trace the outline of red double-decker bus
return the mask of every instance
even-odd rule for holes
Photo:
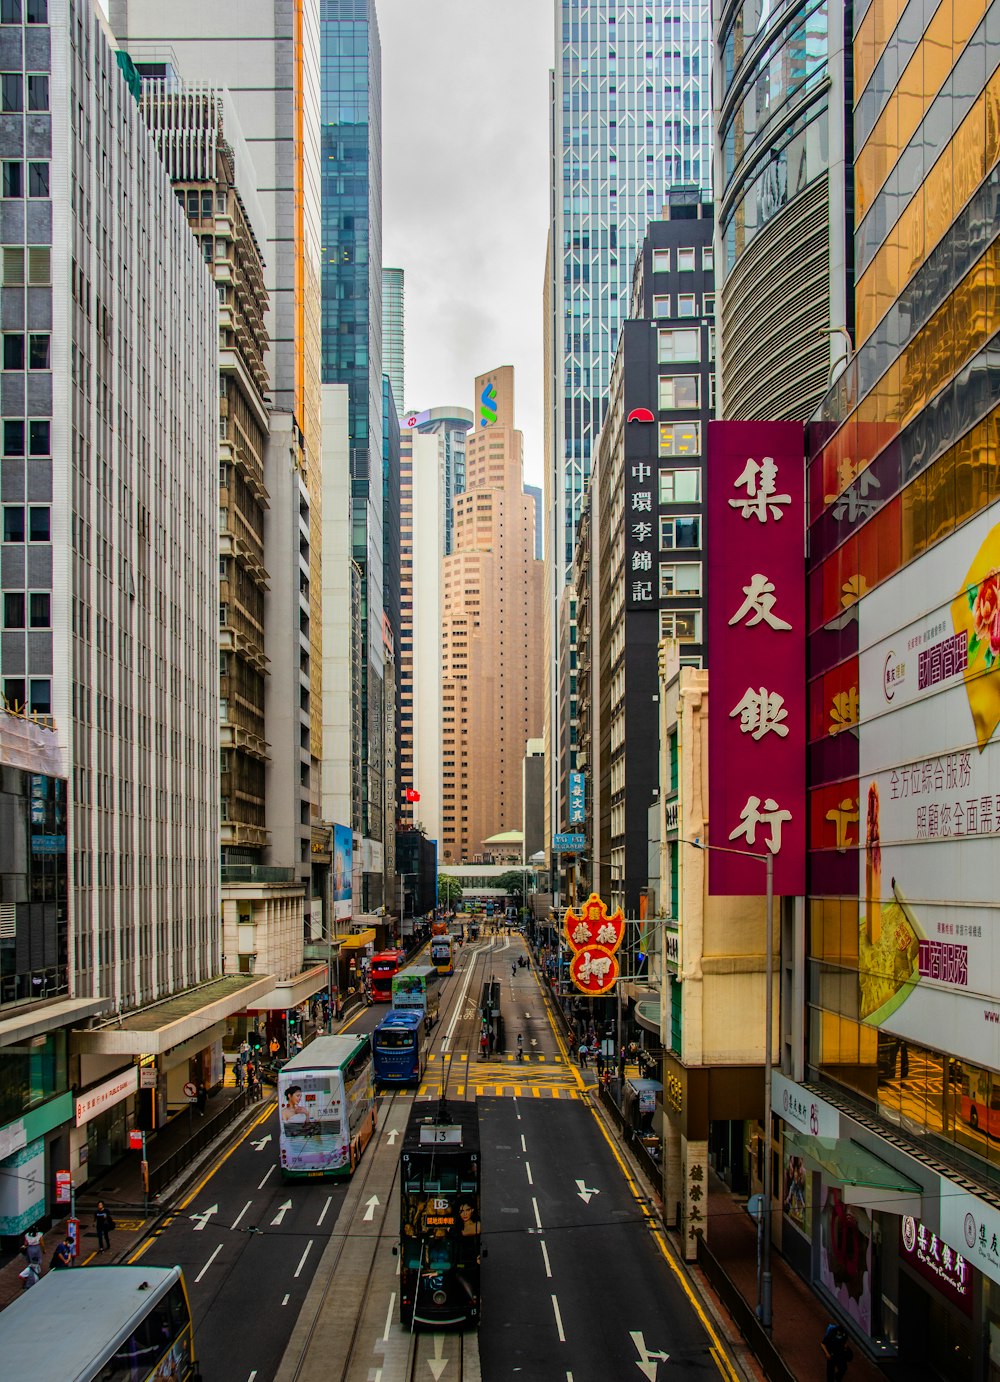
[[[405,952],[397,949],[389,949],[374,955],[370,962],[371,994],[373,1002],[392,1002],[392,979],[399,971],[405,959]]]

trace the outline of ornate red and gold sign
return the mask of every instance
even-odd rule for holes
[[[610,915],[597,893],[592,895],[578,912],[569,907],[565,913],[564,924],[567,941],[574,953],[569,973],[578,990],[591,996],[599,996],[612,990],[619,976],[619,966],[615,954],[621,944],[624,935],[625,919],[620,908]]]

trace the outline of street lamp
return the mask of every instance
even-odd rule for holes
[[[772,1106],[773,952],[773,853],[761,854],[704,843],[699,839],[690,840],[681,838],[679,842],[703,851],[724,852],[764,864],[766,872],[765,1025],[764,1080],[764,1119],[765,1149],[763,1183],[763,1209],[759,1222],[762,1241],[761,1260],[758,1277],[757,1316],[765,1329],[771,1330],[772,1315],[771,1230],[772,1162],[771,1136]]]

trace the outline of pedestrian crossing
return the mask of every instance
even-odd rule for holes
[[[568,1084],[543,1084],[535,1082],[488,1082],[482,1080],[474,1082],[449,1084],[447,1094],[456,1098],[477,1098],[481,1097],[566,1099],[577,1100],[583,1098],[587,1091]],[[445,1091],[440,1083],[425,1081],[418,1090],[417,1099],[439,1099]]]
[[[484,1061],[479,1056],[472,1058],[472,1065],[486,1069],[501,1063],[527,1065],[566,1065],[562,1054],[550,1054],[525,1052],[522,1061],[518,1062],[515,1052],[495,1054]],[[470,1058],[467,1053],[432,1053],[427,1056],[428,1063],[470,1063]]]

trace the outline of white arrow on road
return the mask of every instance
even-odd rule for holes
[[[434,1358],[427,1360],[435,1382],[439,1382],[443,1373],[448,1366],[448,1360],[443,1357],[444,1336],[438,1333],[434,1338]]]
[[[193,1231],[203,1231],[205,1227],[212,1215],[218,1212],[219,1206],[216,1204],[204,1211],[191,1214],[189,1218],[195,1222],[195,1227]]]
[[[600,1193],[599,1189],[587,1187],[584,1180],[578,1179],[575,1182],[578,1188],[578,1194],[585,1204],[588,1204],[591,1197]]]
[[[262,1151],[267,1144],[272,1140],[272,1136],[269,1132],[258,1140],[252,1141],[250,1145],[255,1148],[256,1151]]]
[[[387,1137],[388,1146],[394,1145],[398,1137],[398,1129],[393,1129],[388,1132]]]
[[[374,1193],[366,1203],[366,1209],[363,1218],[364,1223],[373,1221],[375,1208],[380,1204],[378,1197]]]
[[[534,1048],[537,1044],[537,1039],[533,1038],[530,1038],[530,1045]]]
[[[280,1226],[285,1215],[292,1207],[292,1201],[289,1199],[280,1205],[275,1216],[271,1222],[271,1226]]]
[[[630,1337],[641,1357],[635,1362],[649,1382],[656,1382],[658,1362],[667,1362],[670,1355],[666,1352],[648,1350],[646,1346],[643,1335],[641,1331],[630,1331]]]

